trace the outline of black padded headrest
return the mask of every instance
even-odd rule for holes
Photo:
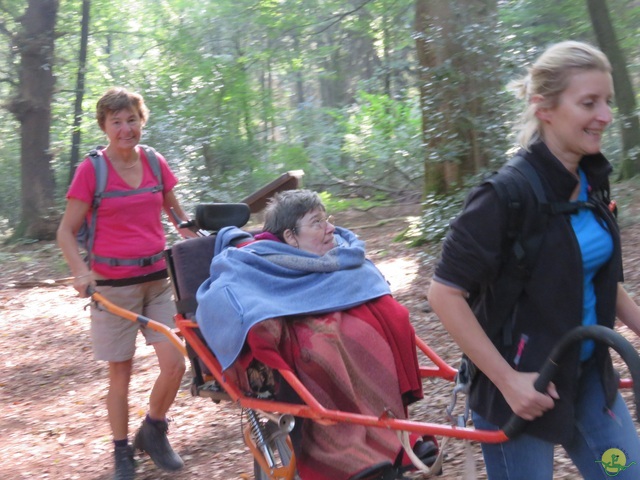
[[[207,204],[200,204],[196,206],[195,213],[195,221],[196,225],[199,229],[216,232],[225,227],[230,226],[242,227],[248,222],[251,213],[248,205],[244,203],[209,203]]]

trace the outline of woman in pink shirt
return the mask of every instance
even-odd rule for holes
[[[73,287],[84,297],[90,285],[118,306],[141,314],[172,327],[175,310],[164,258],[165,236],[161,216],[163,209],[168,215],[172,209],[181,220],[187,218],[173,192],[177,180],[164,158],[148,147],[139,145],[148,110],[141,96],[121,88],[111,88],[97,101],[97,122],[108,138],[108,146],[100,151],[97,160],[105,162],[107,174],[105,195],[96,211],[95,237],[87,265],[79,250],[76,235],[85,220],[91,222],[93,200],[97,185],[94,165],[88,157],[79,165],[67,195],[66,209],[57,233],[57,240],[74,277]],[[134,451],[128,440],[128,392],[137,333],[140,329],[149,345],[154,346],[161,372],[151,390],[148,413],[135,437],[134,448],[147,452],[158,467],[171,471],[180,469],[183,465],[182,459],[172,449],[167,439],[166,413],[175,399],[185,368],[183,355],[161,334],[91,306],[91,331],[94,359],[109,362],[109,391],[107,397],[107,410],[114,441],[115,480],[133,479],[135,474]],[[192,231],[180,229],[182,236],[193,236]],[[160,174],[153,173],[157,163]],[[170,220],[178,227],[173,217],[169,215]]]

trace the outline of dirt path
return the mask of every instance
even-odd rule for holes
[[[107,385],[105,365],[92,361],[88,330],[87,300],[78,298],[70,287],[32,283],[31,288],[14,288],[11,284],[39,281],[66,276],[66,269],[54,245],[37,244],[0,249],[3,278],[0,288],[0,438],[3,460],[0,464],[0,479],[79,479],[106,480],[112,478],[111,442],[104,405]],[[241,411],[232,404],[215,404],[208,400],[190,397],[188,373],[171,413],[170,440],[185,460],[185,469],[175,474],[161,473],[146,456],[138,462],[137,479],[244,479],[253,477],[252,459],[241,439]],[[393,239],[419,211],[418,204],[370,211],[338,214],[338,223],[350,227],[366,240],[368,253],[390,281],[395,296],[410,309],[413,322],[420,336],[449,363],[455,366],[460,354],[438,321],[428,310],[425,298],[434,258],[424,249],[411,249]],[[145,414],[148,391],[157,373],[152,350],[139,341],[131,388],[130,426],[133,432]],[[425,383],[427,397],[411,410],[414,417],[433,423],[445,423],[444,409],[449,402],[451,386],[447,381]],[[640,269],[637,250],[640,228],[634,225],[623,229],[628,288],[639,299]],[[463,478],[465,442],[453,440],[449,444],[443,479]],[[576,478],[577,474],[559,451],[557,458],[556,478]],[[477,444],[469,446],[478,468],[478,478],[485,478]]]

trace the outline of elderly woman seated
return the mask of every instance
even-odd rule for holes
[[[240,363],[245,367],[251,357],[271,367],[292,370],[312,394],[327,408],[378,416],[386,412],[399,418],[406,418],[408,405],[423,396],[415,345],[415,335],[406,309],[391,296],[388,284],[378,269],[365,257],[364,244],[349,230],[334,226],[317,194],[306,189],[280,192],[270,202],[265,211],[264,232],[254,236],[232,226],[219,231],[209,277],[198,290],[196,318],[205,339],[225,370]],[[303,480],[354,478],[377,465],[393,468],[394,472],[404,471],[410,464],[394,431],[345,423],[328,426],[305,420],[294,439],[299,474]],[[437,449],[432,439],[414,439],[414,452],[423,459],[431,458]],[[382,474],[368,478],[388,478]]]

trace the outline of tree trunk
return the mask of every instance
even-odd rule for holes
[[[320,78],[320,91],[321,103],[323,107],[335,108],[339,108],[345,105],[348,100],[348,83],[347,76],[344,70],[345,64],[344,56],[348,54],[341,46],[336,44],[330,36],[326,35],[321,46],[327,48],[331,52],[321,64],[323,72]]]
[[[74,119],[72,131],[72,145],[70,157],[69,168],[68,184],[70,184],[74,176],[76,167],[80,159],[81,131],[81,124],[83,111],[82,106],[84,95],[87,52],[91,0],[83,0],[82,10],[81,31],[81,37],[75,95],[74,115]]]
[[[487,116],[488,104],[487,99],[498,90],[497,81],[498,55],[487,35],[495,31],[496,19],[496,0],[457,0],[448,2],[424,0],[416,0],[416,47],[419,66],[419,84],[422,118],[423,144],[426,150],[425,163],[425,193],[445,194],[460,183],[464,175],[471,174],[488,165],[487,154],[479,138],[482,134],[480,120]]]
[[[54,238],[58,220],[54,212],[55,179],[51,163],[50,141],[51,107],[54,83],[53,77],[55,26],[59,0],[29,0],[28,6],[21,20],[22,29],[16,37],[15,42],[21,57],[19,72],[20,83],[16,94],[8,106],[21,125],[21,187],[22,221],[17,230],[18,235],[36,239],[47,240]]]
[[[424,171],[425,179],[425,193],[434,192],[440,194],[445,193],[447,189],[447,181],[445,177],[445,162],[432,158],[430,153],[439,147],[440,138],[429,133],[430,120],[434,114],[433,106],[429,100],[433,82],[433,70],[438,63],[434,43],[429,33],[431,29],[431,13],[429,7],[430,0],[416,0],[415,28],[416,36],[416,49],[419,68],[418,81],[419,85],[422,126],[422,143],[425,149]],[[438,4],[446,8],[446,2],[435,2]]]
[[[304,81],[302,73],[303,69],[298,66],[295,71],[295,91],[296,91],[294,107],[298,109],[302,107],[305,102]],[[293,35],[294,53],[296,57],[301,57],[301,49],[299,37],[297,33]]]
[[[392,97],[391,81],[392,77],[391,60],[390,49],[391,51],[389,25],[390,21],[385,12],[382,19],[383,53],[383,62],[384,66],[383,83],[384,92],[387,97]],[[371,78],[372,74],[369,74],[367,78]]]
[[[632,84],[628,73],[625,58],[617,40],[607,7],[606,0],[586,0],[595,34],[601,49],[608,57],[612,65],[612,72],[616,101],[620,118],[623,152],[623,158],[620,173],[622,179],[630,178],[640,172],[640,125],[638,116],[636,112],[636,102]]]
[[[498,42],[490,39],[490,35],[495,35],[497,27],[497,4],[495,0],[457,1],[458,8],[456,25],[460,28],[464,28],[465,32],[455,36],[456,39],[463,39],[464,45],[460,46],[454,61],[455,68],[463,74],[460,87],[461,109],[457,123],[460,136],[468,147],[461,164],[461,174],[473,174],[488,166],[490,160],[480,137],[486,134],[480,124],[487,118],[495,118],[491,113],[491,98],[502,88],[497,73],[499,69],[499,55]]]

